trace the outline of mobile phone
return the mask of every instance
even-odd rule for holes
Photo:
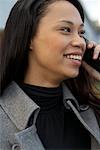
[[[100,72],[100,60],[98,59],[94,60],[93,57],[94,47],[90,49],[86,48],[85,54],[84,55],[83,60],[92,67],[99,72]],[[86,44],[87,45],[88,40],[86,39],[85,38]],[[87,46],[86,45],[86,47],[87,47]]]

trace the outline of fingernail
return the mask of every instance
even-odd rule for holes
[[[91,48],[93,46],[90,44],[88,44],[88,48]]]
[[[93,59],[97,59],[98,55],[96,54],[94,54],[93,57]]]

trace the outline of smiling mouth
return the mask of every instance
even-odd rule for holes
[[[76,55],[78,54],[74,55],[76,54],[72,55],[74,54],[64,54],[64,57],[68,58],[66,59],[71,59],[75,60],[82,61],[82,56],[80,55]]]

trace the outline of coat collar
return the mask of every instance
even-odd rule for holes
[[[65,83],[62,83],[63,91],[63,100],[64,104],[67,109],[70,109],[70,107],[67,103],[67,102],[69,99],[72,103],[76,108],[76,109],[80,111],[80,107],[78,102],[74,96],[73,96],[71,92],[68,88]]]
[[[33,102],[23,91],[17,84],[17,83],[13,81],[7,88],[4,92],[3,96],[1,98],[0,103],[4,110],[19,130],[22,130],[26,128],[29,118],[34,111],[35,111],[35,120],[36,118],[39,110],[39,106],[35,105],[37,104]]]
[[[4,93],[0,101],[0,103],[6,113],[16,126],[19,130],[22,130],[26,128],[28,121],[32,113],[35,112],[34,115],[34,120],[33,122],[35,123],[39,110],[40,109],[38,105],[30,98],[26,95],[22,89],[18,86],[16,82],[13,81],[7,88],[4,92]],[[67,105],[66,100],[70,99],[71,100],[76,104],[77,108],[79,108],[78,103],[74,96],[72,95],[70,91],[64,83],[62,84],[63,90],[63,97],[64,105]],[[65,106],[68,107],[69,109],[69,106]]]

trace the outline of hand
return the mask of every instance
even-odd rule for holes
[[[92,41],[88,41],[87,45],[88,49],[90,49],[94,47],[94,50],[93,59],[95,59],[95,60],[99,58],[100,61],[100,44],[96,44],[96,42]]]
[[[94,68],[89,65],[84,61],[82,62],[82,66],[86,69],[90,76],[96,80],[100,81],[100,73],[94,69]],[[96,59],[94,60],[99,59],[100,61],[100,44],[97,45],[96,43],[91,41],[92,42],[88,42],[87,46],[89,50],[90,49],[94,47],[93,59]]]

